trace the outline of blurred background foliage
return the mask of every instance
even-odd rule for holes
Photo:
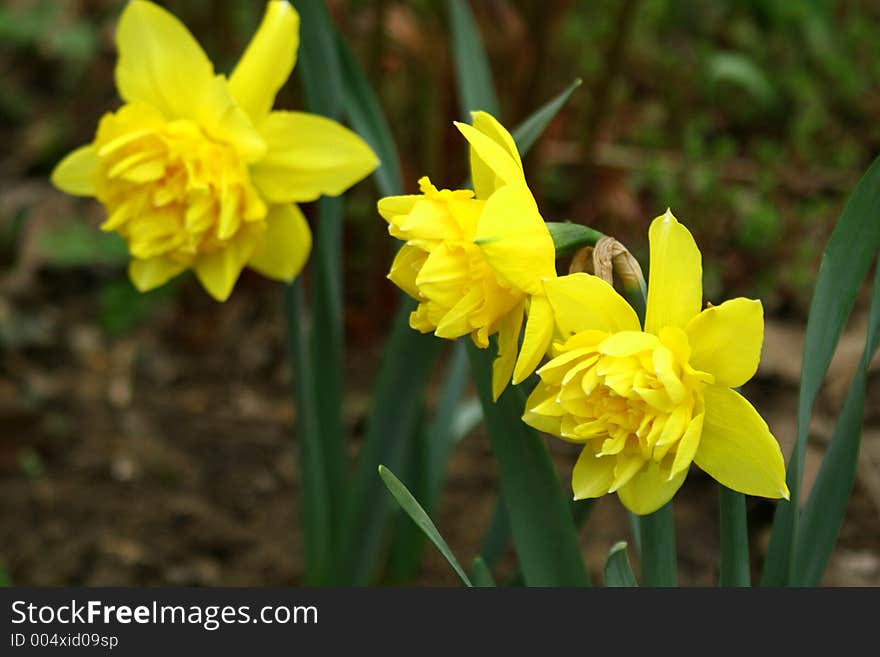
[[[511,126],[578,76],[585,82],[527,160],[528,176],[547,220],[577,220],[614,235],[643,257],[647,222],[669,206],[692,228],[705,254],[707,299],[740,294],[762,297],[770,313],[804,315],[820,250],[847,194],[880,146],[880,2],[860,0],[722,0],[696,3],[688,0],[487,0],[473,3],[498,84],[503,120]],[[3,192],[20,180],[45,180],[54,163],[72,148],[91,139],[98,116],[119,104],[111,82],[114,59],[112,32],[121,2],[106,0],[10,0],[0,10],[0,123],[5,145],[0,160]],[[418,176],[430,171],[437,184],[453,186],[465,176],[463,143],[450,124],[458,115],[443,4],[430,1],[330,0],[330,9],[375,84],[400,146],[406,182],[413,189]],[[346,271],[350,303],[366,307],[378,296],[391,299],[383,278],[391,246],[374,211],[375,192],[367,182],[356,190],[350,203]],[[169,0],[165,4],[188,24],[222,71],[231,69],[261,16],[262,1]],[[83,230],[80,216],[71,224],[40,239],[34,256],[52,267],[122,267],[126,256],[113,237]],[[118,279],[99,296],[109,331],[125,329],[128,304],[137,318],[152,304],[120,289]],[[6,203],[0,235],[2,262],[9,267],[30,208]],[[288,84],[276,106],[301,109],[297,84]]]

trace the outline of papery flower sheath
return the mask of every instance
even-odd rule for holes
[[[552,346],[553,358],[537,371],[541,380],[527,401],[524,421],[531,426],[584,446],[571,476],[574,499],[595,498],[615,491],[624,505],[637,514],[649,514],[664,505],[682,485],[692,462],[725,486],[743,493],[771,498],[788,497],[783,456],[766,423],[748,401],[734,389],[746,383],[757,371],[763,339],[763,311],[760,301],[738,298],[702,310],[701,255],[689,231],[668,211],[650,226],[650,268],[644,331],[633,309],[606,281],[588,274],[573,274],[544,282],[562,339]]]
[[[341,193],[377,168],[378,160],[362,139],[335,121],[302,112],[272,111],[275,95],[293,70],[298,46],[299,15],[286,0],[269,1],[261,25],[229,78],[215,74],[213,65],[186,27],[167,11],[145,0],[133,0],[126,5],[116,29],[119,57],[115,73],[117,87],[125,105],[101,118],[94,141],[64,157],[52,174],[53,184],[71,194],[97,197],[108,213],[101,229],[118,232],[127,242],[132,259],[128,271],[135,286],[143,291],[155,288],[186,269],[193,269],[205,289],[218,301],[227,299],[245,265],[272,279],[291,281],[301,270],[311,249],[311,232],[296,203]]]
[[[554,326],[553,316],[541,282],[556,276],[553,240],[525,180],[521,160],[512,136],[495,118],[484,112],[474,112],[473,125],[454,123],[470,144],[470,164],[474,190],[438,190],[426,176],[419,180],[421,194],[381,198],[378,211],[389,224],[389,234],[405,242],[394,260],[388,278],[420,303],[409,319],[412,328],[449,339],[470,335],[476,347],[488,348],[490,335],[498,335],[498,355],[493,366],[493,395],[498,398],[512,377],[514,384],[530,375],[550,347]],[[528,317],[521,349],[519,343],[525,313]]]

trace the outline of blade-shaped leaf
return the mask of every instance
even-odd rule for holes
[[[425,536],[419,527],[404,517],[405,513],[401,508],[391,514],[390,524],[391,543],[382,580],[383,584],[400,585],[412,582],[418,576],[424,550]],[[427,439],[427,425],[424,409],[416,423],[416,436],[403,444],[404,455],[399,472],[409,483],[409,488],[414,497],[423,501],[423,507],[430,516],[434,510],[429,504],[428,461],[429,447]]]
[[[720,540],[721,548],[719,585],[725,587],[750,587],[750,571],[747,521],[744,495],[719,484],[720,528]]]
[[[446,472],[446,467],[451,449],[461,436],[461,431],[468,431],[468,426],[473,420],[472,414],[462,422],[456,422],[465,389],[470,380],[470,376],[467,353],[462,342],[458,341],[452,347],[452,352],[444,376],[444,381],[439,400],[435,410],[434,417],[426,442],[428,452],[427,461],[427,469],[429,497],[427,501],[428,509],[433,510],[439,498]]]
[[[566,103],[576,89],[582,84],[582,80],[578,78],[564,90],[532,114],[517,127],[512,134],[521,153],[530,149],[544,131],[548,125]]]
[[[803,512],[797,536],[798,542],[797,558],[798,570],[794,584],[802,586],[818,586],[820,582],[844,518],[855,479],[864,412],[868,367],[880,343],[880,265],[875,272],[866,343],[860,362],[852,380],[825,456]]]
[[[407,298],[395,316],[392,332],[385,346],[378,376],[376,380],[367,430],[345,501],[333,575],[336,583],[342,585],[367,585],[374,574],[382,553],[382,539],[390,514],[376,469],[380,463],[399,469],[407,449],[406,443],[415,435],[429,376],[444,342],[432,336],[421,334],[409,327],[409,315],[416,304]]]
[[[482,410],[477,400],[462,400],[465,388],[470,381],[467,354],[461,341],[452,344],[451,356],[444,372],[440,396],[429,428],[423,421],[408,460],[407,479],[416,487],[412,490],[422,501],[426,512],[432,515],[438,502],[445,476],[450,453],[454,445],[482,420]],[[414,525],[408,523],[401,526],[396,524],[387,573],[393,582],[408,582],[416,576],[420,567],[424,536]]]
[[[797,434],[794,449],[787,466],[787,482],[790,493],[790,502],[778,502],[761,584],[779,586],[792,582],[797,571],[796,555],[798,512],[809,422],[816,397],[846,322],[849,317],[859,288],[880,248],[880,159],[878,157],[859,182],[849,199],[831,235],[823,255],[807,322],[797,417]]]
[[[344,111],[353,129],[367,142],[377,155],[381,163],[374,174],[381,195],[386,196],[400,194],[403,187],[401,170],[397,150],[386,118],[375,94],[353,53],[338,31],[334,29],[342,76]]]
[[[450,20],[452,53],[455,64],[459,93],[459,100],[462,120],[470,121],[470,111],[483,110],[498,118],[500,108],[494,86],[491,71],[477,24],[470,6],[466,0],[447,0],[447,8]]]
[[[557,257],[566,256],[581,248],[588,246],[593,246],[605,235],[584,225],[567,222],[546,222],[553,241]]]
[[[325,455],[319,429],[316,395],[314,386],[313,367],[306,328],[308,323],[305,313],[303,286],[301,279],[283,287],[284,301],[284,313],[289,357],[294,375],[291,380],[292,392],[296,407],[296,435],[299,454],[299,467],[301,482],[299,497],[299,511],[303,530],[304,552],[304,578],[306,585],[317,585],[322,584],[329,569],[329,559],[332,554],[332,517]]]
[[[445,540],[441,536],[430,518],[418,502],[394,474],[381,464],[378,471],[388,490],[401,507],[432,542],[452,567],[466,586],[471,587],[471,581],[459,564]]]
[[[300,41],[298,62],[296,68],[301,77],[307,106],[310,110],[336,119],[341,113],[343,102],[342,77],[337,46],[335,41],[333,24],[326,7],[324,0],[296,0],[295,4],[300,17]]]
[[[341,270],[343,203],[342,198],[322,198],[319,202],[315,246],[311,265],[313,270],[312,313],[314,325],[321,329],[312,331],[309,341],[311,352],[305,368],[293,367],[297,395],[307,395],[308,402],[300,405],[300,413],[315,413],[314,419],[299,415],[302,428],[299,438],[309,455],[300,461],[303,468],[321,467],[322,472],[308,472],[307,477],[321,480],[321,486],[304,486],[300,502],[311,511],[303,517],[309,520],[302,529],[305,542],[317,541],[322,545],[320,556],[315,545],[306,548],[306,580],[315,582],[327,575],[328,554],[335,539],[333,522],[340,517],[342,491],[344,490],[345,460],[343,445],[342,407],[343,388],[342,375],[344,345]],[[331,22],[323,0],[301,0],[297,5],[302,24],[299,66],[308,109],[312,112],[332,117],[339,116],[342,102],[342,82]],[[303,334],[293,339],[299,339],[305,336],[305,327],[297,328]],[[301,323],[305,319],[300,311],[296,317]],[[300,295],[298,311],[305,307]],[[321,495],[321,500],[310,499],[314,495]],[[329,517],[317,518],[319,511]],[[310,538],[328,532],[326,537]]]
[[[627,551],[628,544],[624,541],[620,541],[613,546],[610,551],[605,564],[604,571],[605,587],[637,587],[638,585],[630,563]]]
[[[481,556],[477,556],[472,563],[471,569],[473,585],[476,587],[488,588],[497,586],[495,580],[488,566]]]
[[[485,419],[493,450],[498,461],[501,492],[506,504],[514,543],[525,583],[530,586],[581,586],[589,584],[589,576],[584,566],[572,517],[559,480],[543,439],[538,433],[523,423],[520,418],[525,406],[525,396],[519,387],[509,386],[496,403],[492,400],[491,365],[493,356],[491,349],[478,349],[468,342],[471,367],[483,407]]]
[[[673,587],[677,585],[677,561],[673,515],[673,502],[671,501],[654,513],[639,517],[638,524],[640,533],[641,561],[641,576],[642,586],[663,587]]]

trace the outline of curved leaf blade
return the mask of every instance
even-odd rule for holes
[[[476,21],[467,0],[447,0],[447,8],[450,20],[452,53],[456,70],[459,89],[459,101],[462,120],[470,121],[470,111],[483,110],[498,118],[500,111],[500,107],[494,87],[491,70]]]
[[[803,512],[798,534],[797,555],[798,572],[795,584],[802,586],[818,586],[832,552],[844,518],[855,480],[864,414],[868,369],[871,361],[880,344],[880,267],[877,267],[874,280],[866,344],[856,372],[853,377],[843,407],[837,420],[829,446]]]
[[[400,506],[424,533],[427,537],[437,548],[454,570],[464,584],[469,587],[473,586],[468,576],[460,565],[446,542],[439,533],[436,527],[419,503],[410,493],[404,484],[389,470],[380,464],[378,471],[385,486]]]
[[[609,552],[604,568],[604,572],[605,586],[617,588],[626,587],[637,587],[638,585],[629,560],[627,552],[628,544],[624,541],[620,541],[613,546]]]
[[[787,480],[791,501],[778,503],[762,578],[762,585],[779,586],[792,582],[797,571],[796,555],[798,514],[809,421],[815,400],[846,322],[851,313],[858,290],[880,248],[880,157],[877,157],[863,176],[850,197],[830,237],[823,254],[807,323],[797,417],[797,434],[794,449],[788,464]]]

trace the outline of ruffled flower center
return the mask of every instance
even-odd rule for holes
[[[470,334],[477,345],[485,349],[489,343],[489,336],[497,331],[499,321],[523,301],[525,294],[506,285],[486,261],[479,247],[474,243],[478,222],[486,202],[474,198],[471,190],[438,190],[426,176],[419,181],[422,194],[399,212],[388,211],[390,235],[407,242],[388,276],[403,289],[409,291],[421,303],[411,316],[411,327],[424,332],[434,332],[440,337],[452,339]]]
[[[615,460],[613,491],[626,483],[648,462],[655,461],[666,476],[672,477],[690,464],[701,434],[704,411],[703,387],[714,381],[712,375],[696,370],[689,364],[690,350],[685,333],[678,328],[665,328],[659,336],[636,331],[627,331],[611,334],[598,331],[587,331],[574,336],[556,349],[557,356],[538,371],[548,396],[530,412],[555,417],[560,423],[560,434],[571,441],[585,444],[597,457]]]
[[[241,236],[264,231],[267,208],[252,184],[246,163],[233,146],[210,139],[195,122],[185,119],[166,121],[157,111],[145,106],[127,105],[116,112],[105,116],[100,124],[94,145],[99,164],[96,186],[97,196],[107,208],[108,218],[102,226],[104,231],[117,231],[125,238],[134,257],[143,259],[158,256],[166,256],[183,263],[190,263],[196,255],[222,249]]]

